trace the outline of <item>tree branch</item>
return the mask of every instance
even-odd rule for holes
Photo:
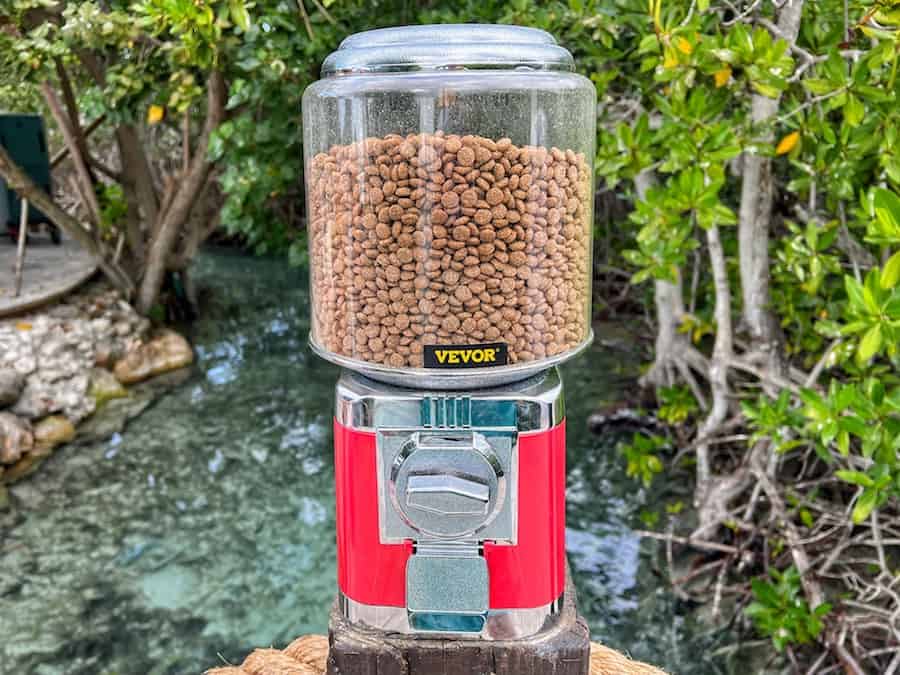
[[[779,326],[770,312],[769,271],[769,233],[775,189],[770,158],[748,152],[744,154],[738,231],[740,272],[742,290],[744,319],[754,339],[761,342],[772,358],[773,369],[780,363]],[[783,6],[779,13],[776,29],[779,35],[791,45],[796,44],[804,4],[803,0],[794,0]],[[781,97],[771,98],[756,93],[751,99],[751,119],[755,126],[769,125],[777,114]],[[774,134],[770,127],[761,139],[763,143],[772,141]]]
[[[205,183],[212,167],[207,157],[209,143],[212,133],[224,119],[225,114],[226,88],[224,77],[220,71],[213,71],[210,75],[207,84],[207,110],[205,123],[191,162],[189,170],[183,178],[159,226],[157,235],[151,243],[147,258],[147,263],[138,296],[137,305],[139,311],[144,312],[148,311],[155,301],[161,287],[168,260],[183,226],[190,215],[194,199]]]
[[[731,313],[731,294],[724,253],[718,227],[714,225],[707,230],[707,243],[713,274],[715,293],[715,304],[716,334],[714,348],[709,370],[713,401],[712,410],[700,426],[697,432],[699,439],[711,437],[726,418],[728,410],[728,390],[727,373],[733,350],[733,337]],[[695,494],[695,503],[698,507],[704,502],[711,488],[712,474],[708,443],[703,442],[697,445],[697,484]]]
[[[65,113],[55,92],[48,82],[43,82],[41,87],[46,103],[58,126],[69,149],[78,178],[81,184],[87,210],[93,224],[99,225],[101,221],[100,208],[94,188],[94,180],[87,166],[84,156],[81,151],[76,133]]]

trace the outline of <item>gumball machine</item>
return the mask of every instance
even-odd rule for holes
[[[443,25],[379,29],[350,36],[325,61],[320,79],[302,97],[312,299],[311,347],[318,355],[344,368],[336,389],[334,430],[337,511],[339,614],[347,626],[388,635],[489,642],[533,638],[555,629],[565,600],[565,406],[558,366],[590,344],[592,209],[596,100],[594,85],[574,72],[573,56],[544,31],[513,26]]]

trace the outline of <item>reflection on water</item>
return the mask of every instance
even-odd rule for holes
[[[297,634],[324,631],[335,588],[334,495],[330,435],[332,393],[337,370],[312,356],[305,343],[308,328],[307,275],[276,262],[216,253],[201,259],[199,273],[218,292],[194,334],[199,362],[194,375],[130,425],[126,432],[104,442],[63,448],[32,478],[13,488],[13,509],[0,515],[0,673],[129,675],[197,673],[224,660],[236,663],[252,646],[282,646]],[[616,359],[598,346],[565,369],[568,387],[570,492],[568,545],[584,612],[588,615],[595,638],[681,673],[716,672],[701,662],[691,620],[678,615],[668,594],[652,574],[630,529],[644,503],[612,451],[616,439],[591,436],[583,423],[593,406],[612,395]]]

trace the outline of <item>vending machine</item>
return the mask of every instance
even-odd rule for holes
[[[546,32],[514,26],[444,25],[381,29],[350,36],[324,63],[321,79],[304,92],[303,112],[312,308],[311,346],[318,355],[344,368],[336,388],[334,425],[340,612],[352,624],[394,633],[492,640],[525,638],[551,629],[559,613],[565,589],[565,402],[558,366],[590,344],[593,169],[597,96],[592,82],[575,73],[573,57]]]

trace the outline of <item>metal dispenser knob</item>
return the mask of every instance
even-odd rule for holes
[[[392,502],[405,523],[422,535],[443,540],[475,537],[478,531],[492,520],[503,505],[506,483],[505,474],[499,459],[488,442],[481,434],[467,431],[447,433],[420,432],[412,434],[396,456],[391,471],[390,487]]]

